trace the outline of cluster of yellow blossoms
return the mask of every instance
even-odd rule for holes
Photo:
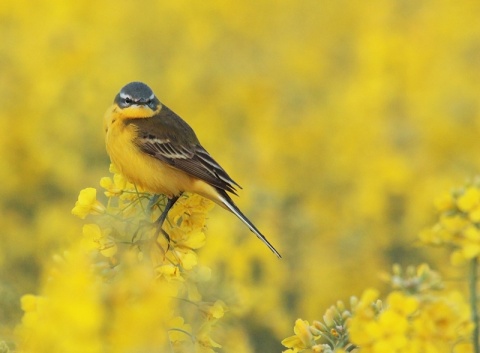
[[[295,335],[282,341],[288,353],[307,352],[323,353],[342,352],[355,352],[361,349],[361,353],[463,353],[478,351],[479,320],[477,310],[477,289],[478,258],[480,254],[480,179],[478,179],[451,193],[445,193],[435,201],[439,219],[434,226],[420,233],[420,241],[426,245],[445,246],[452,249],[451,261],[455,266],[470,261],[471,271],[469,279],[470,297],[470,306],[466,303],[462,294],[457,291],[446,291],[439,275],[424,264],[417,268],[409,267],[404,271],[398,266],[394,266],[393,273],[389,278],[392,289],[383,302],[379,298],[379,292],[374,289],[367,289],[359,299],[351,297],[351,310],[346,310],[342,302],[327,310],[323,322],[315,321],[310,325],[307,321],[297,320],[294,329]]]
[[[463,187],[450,193],[445,193],[435,200],[435,207],[438,213],[439,219],[437,223],[432,227],[421,232],[420,239],[423,243],[440,246],[452,246],[454,250],[451,255],[451,262],[455,265],[463,264],[467,261],[480,256],[480,179],[476,179]]]
[[[295,335],[288,337],[282,341],[283,346],[290,348],[284,353],[310,352],[317,353],[331,353],[335,352],[339,353],[352,352],[357,348],[349,342],[347,324],[352,316],[351,311],[347,309],[342,301],[338,301],[336,305],[330,307],[325,313],[323,317],[323,322],[315,320],[311,326],[308,321],[300,319],[296,320],[294,328]]]
[[[409,268],[404,275],[399,267],[394,267],[394,273],[392,277],[393,291],[389,293],[384,303],[378,299],[379,295],[378,291],[370,289],[365,291],[355,306],[353,316],[349,324],[350,340],[360,347],[362,352],[373,353],[381,352],[412,353],[471,352],[472,348],[470,336],[472,325],[470,318],[470,310],[463,297],[459,292],[440,290],[442,283],[437,273],[433,272],[427,265],[421,265],[417,269]]]
[[[180,198],[171,211],[162,228],[169,236],[169,241],[157,228],[156,220],[164,207],[166,200],[138,190],[116,173],[112,178],[104,178],[100,181],[108,200],[106,205],[97,200],[96,189],[88,188],[81,191],[72,213],[81,218],[93,215],[96,223],[84,224],[83,237],[61,256],[56,256],[46,272],[40,295],[25,295],[22,299],[23,319],[17,330],[18,338],[18,352],[67,352],[71,353],[80,352],[193,352],[212,353],[220,346],[212,337],[215,323],[223,316],[227,306],[220,300],[205,301],[201,294],[201,285],[209,281],[210,269],[197,264],[196,250],[205,244],[204,230],[207,213],[213,206],[211,202],[195,195]]]
[[[378,353],[432,353],[453,352],[460,353],[473,351],[470,336],[472,324],[469,318],[469,308],[460,293],[443,291],[440,276],[426,265],[422,265],[415,269],[410,266],[404,274],[400,266],[395,266],[391,280],[392,290],[383,303],[379,298],[379,291],[372,289],[365,290],[360,299],[351,297],[351,310],[345,309],[345,305],[341,302],[327,310],[322,321],[314,321],[311,326],[307,321],[297,320],[294,329],[295,335],[287,338],[281,342],[289,349],[283,352],[343,353],[347,352]]]

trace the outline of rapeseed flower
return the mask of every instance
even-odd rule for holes
[[[209,281],[211,271],[204,266],[199,268],[196,250],[204,246],[206,239],[204,231],[206,215],[214,204],[197,195],[182,198],[175,206],[164,225],[168,238],[158,231],[151,219],[159,216],[161,202],[152,195],[139,192],[118,174],[112,178],[101,178],[101,184],[106,190],[109,201],[106,207],[96,199],[96,188],[87,188],[81,191],[72,213],[82,218],[92,213],[95,222],[83,225],[83,235],[75,246],[63,257],[56,257],[57,261],[51,266],[49,279],[44,283],[40,296],[27,295],[22,298],[24,317],[18,331],[21,344],[19,352],[102,352],[106,350],[122,353],[137,351],[164,352],[170,345],[188,353],[195,344],[200,351],[209,352],[221,347],[211,336],[216,322],[223,317],[227,308],[224,302],[218,300],[212,303],[202,302],[202,295],[196,283]],[[193,325],[180,314],[197,310],[199,319]]]
[[[106,209],[104,205],[96,199],[96,188],[86,188],[81,190],[74,208],[72,209],[72,213],[82,219],[85,219],[87,215],[92,213],[95,214],[101,214],[105,213]]]
[[[420,232],[419,237],[420,241],[426,244],[441,246],[446,246],[452,249],[451,256],[451,263],[455,265],[461,265],[470,260],[479,257],[480,253],[480,181],[477,179],[462,188],[454,191],[449,194],[443,194],[434,202],[438,213],[438,221],[431,227]]]

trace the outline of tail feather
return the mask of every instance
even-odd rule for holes
[[[224,206],[239,218],[260,240],[266,244],[269,248],[278,258],[282,257],[278,251],[274,248],[266,238],[254,225],[240,210],[234,203],[233,201],[225,191],[217,188],[218,195],[220,199]]]

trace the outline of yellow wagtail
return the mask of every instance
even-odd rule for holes
[[[236,187],[240,187],[210,155],[201,145],[193,129],[182,119],[159,101],[151,89],[146,84],[139,82],[132,82],[123,87],[116,96],[113,104],[105,114],[106,148],[112,162],[127,179],[149,192],[166,195],[168,199],[166,207],[158,221],[160,229],[170,209],[183,192],[196,193],[213,201],[234,214],[249,227],[252,232],[270,248],[272,252],[281,257],[279,253],[234,203],[227,192],[236,194]]]

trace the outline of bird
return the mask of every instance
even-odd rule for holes
[[[235,215],[280,259],[280,254],[266,238],[235,204],[229,194],[237,195],[237,187],[241,188],[213,158],[200,143],[193,129],[181,118],[160,101],[149,86],[142,82],[130,82],[121,89],[114,99],[113,103],[105,114],[104,123],[106,149],[111,161],[126,179],[145,190],[156,195],[163,194],[169,199],[158,221],[160,230],[170,209],[184,192],[196,193],[214,202]]]

